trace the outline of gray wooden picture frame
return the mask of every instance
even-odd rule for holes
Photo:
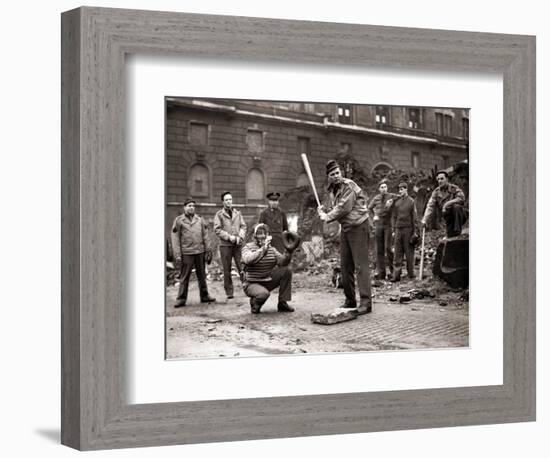
[[[535,37],[526,36],[281,20],[83,7],[62,13],[62,443],[80,450],[274,438],[526,421],[535,420],[535,41]],[[125,203],[127,198],[125,132],[125,55],[134,53],[267,61],[273,63],[306,63],[495,72],[504,75],[504,236],[503,385],[264,398],[134,405],[126,401],[126,266]]]

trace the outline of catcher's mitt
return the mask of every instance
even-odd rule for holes
[[[286,250],[291,253],[299,246],[300,242],[300,237],[297,233],[289,231],[284,231],[282,235],[282,238],[283,244]]]

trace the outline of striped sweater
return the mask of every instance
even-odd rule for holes
[[[242,250],[242,260],[245,265],[245,281],[250,282],[266,282],[272,279],[271,274],[274,269],[278,266],[288,265],[290,261],[290,256],[288,253],[282,254],[270,245],[267,249],[259,246],[256,242],[250,242],[245,245]]]

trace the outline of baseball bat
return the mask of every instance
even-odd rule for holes
[[[316,189],[312,174],[307,157],[305,153],[302,153],[301,156],[302,161],[312,189],[317,202],[318,206],[321,206],[319,198]]]

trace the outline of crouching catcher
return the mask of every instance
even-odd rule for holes
[[[269,234],[269,227],[265,224],[259,224],[254,228],[253,240],[244,246],[242,252],[242,260],[245,266],[243,288],[246,295],[250,298],[251,312],[255,314],[259,313],[262,306],[268,299],[271,291],[278,287],[279,289],[278,304],[277,308],[279,312],[293,312],[294,308],[287,303],[291,300],[291,290],[292,272],[288,266],[293,252],[299,244],[300,240],[298,235],[292,232],[284,231],[283,236],[284,253],[281,253],[271,245],[272,238]]]

